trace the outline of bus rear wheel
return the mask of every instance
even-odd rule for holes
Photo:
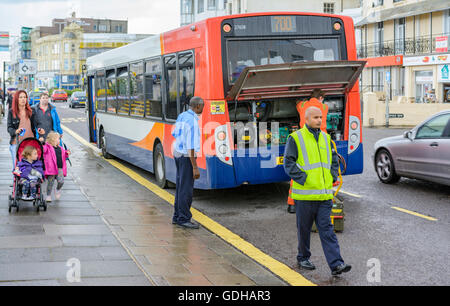
[[[100,146],[102,153],[102,154],[105,159],[110,159],[114,157],[108,153],[107,154],[106,143],[106,139],[105,134],[103,128],[102,128],[100,132]]]
[[[158,143],[155,148],[153,161],[155,178],[159,187],[164,188],[164,189],[168,187],[168,181],[166,180],[165,161],[163,149],[161,143]]]

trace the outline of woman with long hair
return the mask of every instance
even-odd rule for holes
[[[25,90],[18,90],[14,95],[11,108],[8,113],[7,129],[10,135],[10,151],[12,159],[14,169],[16,162],[16,149],[21,140],[30,137],[34,137],[34,133],[35,129],[33,122],[31,119],[32,114],[32,110],[28,102],[28,96]]]

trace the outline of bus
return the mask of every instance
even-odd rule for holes
[[[164,187],[176,181],[176,170],[172,147],[175,140],[171,134],[178,115],[188,109],[190,97],[200,96],[206,104],[199,120],[202,148],[197,160],[201,176],[195,183],[195,188],[202,189],[232,188],[245,184],[262,184],[289,181],[282,164],[285,145],[288,135],[300,127],[296,104],[309,98],[314,87],[326,92],[325,102],[328,106],[327,129],[346,163],[345,175],[363,173],[363,150],[361,130],[361,115],[358,79],[365,62],[357,61],[353,20],[349,17],[325,14],[290,12],[233,15],[211,18],[138,41],[91,57],[87,58],[88,120],[90,142],[96,142],[105,158],[117,157],[154,174],[159,186]]]

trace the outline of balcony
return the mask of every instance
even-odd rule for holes
[[[373,43],[365,45],[357,45],[357,54],[358,58],[364,58],[388,56],[399,55],[417,55],[435,53],[440,53],[436,51],[436,38],[438,37],[447,36],[450,42],[450,33],[443,34],[439,34],[431,36],[423,36],[415,38],[410,38],[395,40],[385,41],[381,43]],[[448,51],[450,49],[447,42]]]

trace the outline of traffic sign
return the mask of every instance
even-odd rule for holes
[[[404,118],[404,114],[398,113],[400,114],[390,113],[389,116],[389,118]]]

